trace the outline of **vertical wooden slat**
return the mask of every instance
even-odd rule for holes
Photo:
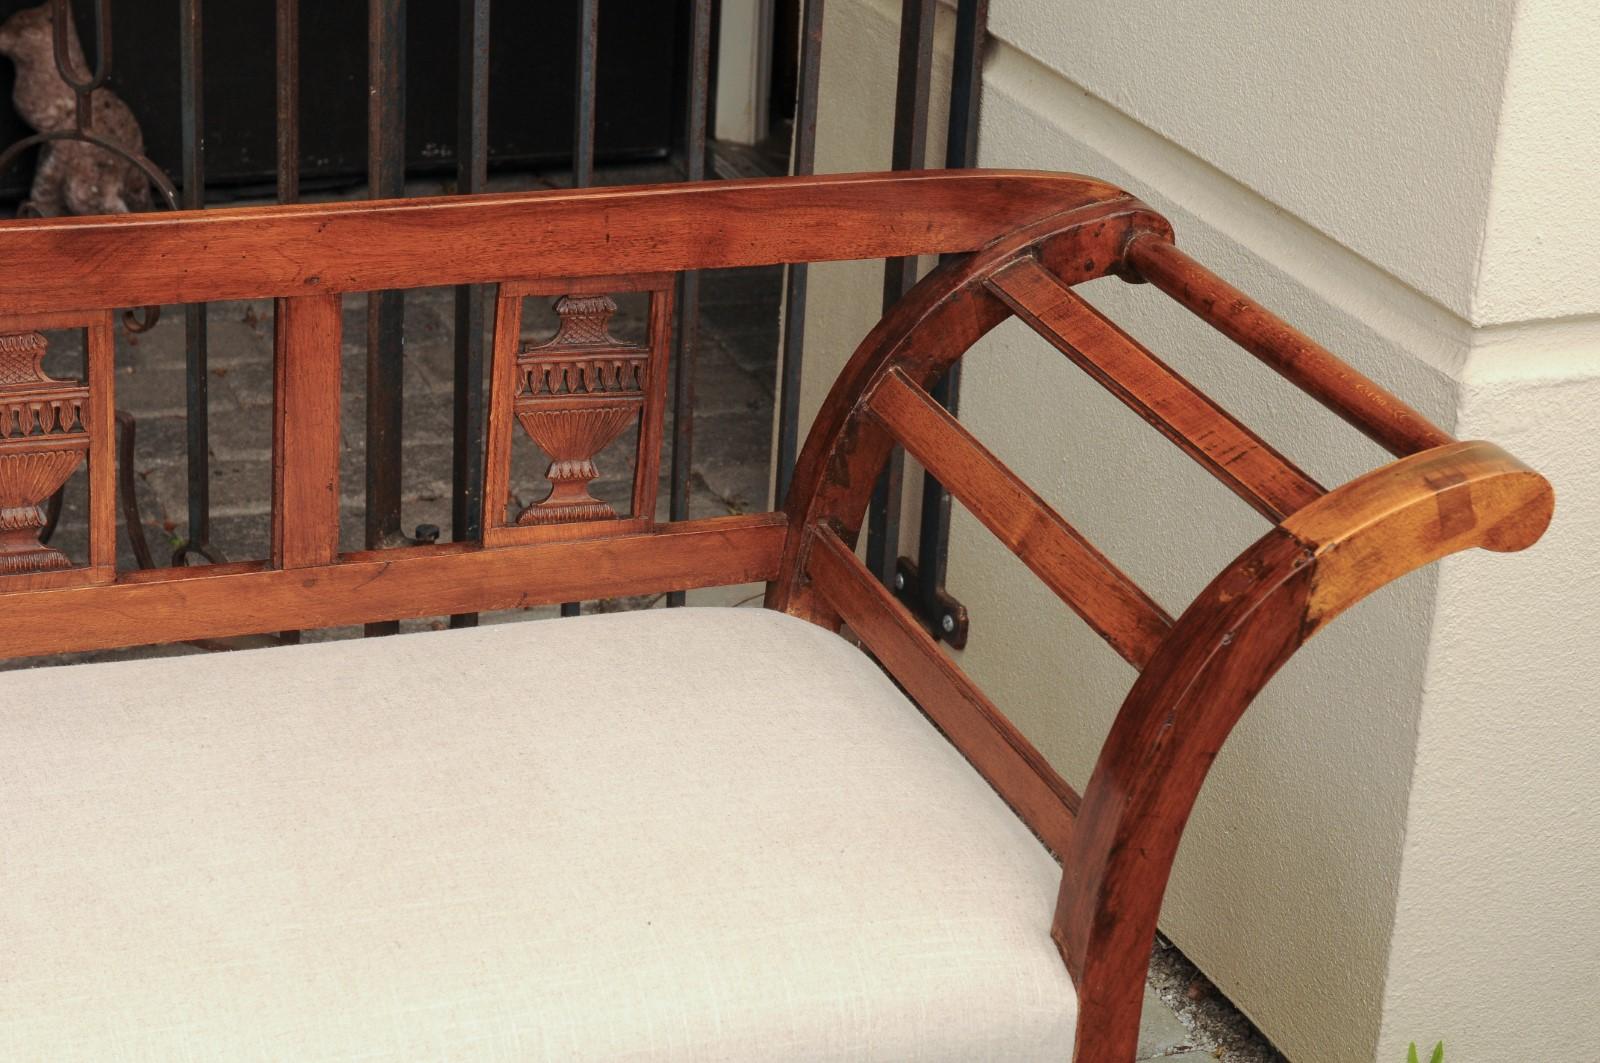
[[[515,423],[512,408],[512,401],[515,388],[515,364],[520,335],[523,297],[519,291],[507,292],[503,286],[497,296],[485,445],[485,472],[481,528],[486,538],[492,530],[505,526],[509,491],[512,436]]]
[[[112,581],[116,573],[116,495],[114,357],[114,315],[106,310],[86,331],[88,355],[87,380],[90,389],[88,430],[90,436],[88,470],[89,565],[94,581]]]
[[[663,435],[665,400],[667,390],[668,360],[672,335],[673,292],[669,289],[650,291],[649,333],[650,355],[646,402],[640,420],[632,514],[654,524],[659,490],[659,475]]]
[[[313,295],[276,300],[273,460],[272,557],[275,568],[292,569],[333,563],[339,552],[340,510],[339,473],[340,458],[341,298],[336,295]]]

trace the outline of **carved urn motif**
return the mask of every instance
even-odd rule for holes
[[[89,438],[85,409],[90,390],[82,383],[54,380],[46,375],[41,365],[47,350],[47,339],[38,332],[0,334],[0,575],[68,568],[71,562],[63,553],[39,542],[45,519],[40,503],[60,488],[88,454]]]
[[[589,484],[600,474],[593,457],[622,434],[642,410],[647,385],[648,349],[620,341],[611,335],[609,323],[617,308],[613,300],[606,295],[564,296],[554,306],[561,321],[556,335],[546,343],[526,346],[518,353],[514,413],[527,434],[552,459],[545,475],[552,485],[547,497],[525,508],[516,523],[532,525],[617,518],[614,508],[590,494]]]

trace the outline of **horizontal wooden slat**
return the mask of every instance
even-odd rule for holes
[[[11,657],[355,624],[373,620],[444,615],[774,579],[787,523],[780,513],[681,522],[653,533],[483,550],[464,544],[345,554],[339,563],[288,570],[250,570],[251,565],[163,570],[163,579],[147,573],[115,584],[0,595],[7,628],[0,654]]]
[[[1168,295],[1393,454],[1403,456],[1455,442],[1453,438],[1412,407],[1200,265],[1163,236],[1148,233],[1129,242],[1126,259],[1141,277]]]
[[[1276,522],[1327,493],[1322,487],[1070,290],[1032,258],[1022,258],[995,273],[987,284],[1013,311],[1107,389],[1197,461],[1257,511]]]
[[[859,174],[363,202],[299,205],[1,222],[0,313],[39,312],[490,282],[511,278],[570,277],[970,251],[1021,225],[1077,206],[1128,199],[1126,194],[1106,184],[1070,175],[998,171],[928,171],[911,174]]]
[[[805,566],[818,591],[895,679],[1039,837],[1058,855],[1067,851],[1080,798],[1026,738],[941,651],[921,627],[831,529],[818,526],[812,532]]]
[[[869,398],[869,409],[929,472],[1125,659],[1142,669],[1172,625],[1171,617],[941,407],[896,369],[884,376]]]

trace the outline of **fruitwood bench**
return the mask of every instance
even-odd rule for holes
[[[1184,825],[1214,756],[1247,705],[1285,660],[1339,612],[1408,571],[1465,547],[1518,551],[1539,538],[1553,507],[1548,483],[1489,442],[1460,442],[1186,257],[1162,217],[1115,187],[1071,175],[975,171],[835,177],[0,223],[0,569],[7,657],[322,627],[765,580],[767,609],[656,610],[251,651],[8,672],[0,682],[0,1059],[1130,1059],[1159,905]],[[675,523],[655,520],[674,277],[688,268],[951,254],[867,335],[816,418],[782,511]],[[1131,582],[929,398],[928,389],[980,336],[1015,314],[1264,516],[1268,529],[1174,618]],[[113,312],[123,306],[276,297],[274,492],[270,557],[209,567],[117,572],[113,540]],[[873,480],[899,442],[1138,671],[1081,798],[855,557]],[[341,301],[346,292],[497,282],[482,540],[342,554],[338,548]],[[1393,463],[1329,491],[1093,310],[1072,286],[1108,274],[1152,284],[1398,456]],[[90,478],[88,558],[79,566],[37,541],[38,504],[82,461]],[[631,510],[618,514],[589,493],[596,452],[634,424],[639,438]],[[523,430],[550,456],[550,497],[519,511],[507,504],[510,453]],[[42,329],[86,329],[87,380],[54,382],[41,372]],[[647,293],[650,335],[637,345],[614,339],[605,322],[617,292]],[[545,344],[522,344],[519,314],[531,295],[560,296],[561,330]]]

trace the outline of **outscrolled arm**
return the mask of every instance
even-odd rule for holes
[[[1366,595],[1406,573],[1449,554],[1475,546],[1504,553],[1525,549],[1540,538],[1553,516],[1554,498],[1549,481],[1491,442],[1475,441],[1446,444],[1392,463],[1355,480],[1285,519],[1282,529],[1306,545],[1317,561],[1308,607],[1306,637]]]
[[[1298,648],[1341,612],[1386,583],[1449,553],[1476,546],[1507,552],[1537,541],[1552,514],[1552,489],[1542,477],[1490,443],[1457,442],[1418,411],[1176,249],[1167,221],[1131,197],[1103,196],[1038,218],[935,270],[895,304],[858,347],[820,409],[795,468],[786,501],[786,543],[766,604],[831,628],[847,624],[1038,835],[1063,857],[1063,880],[1052,930],[1079,993],[1077,1063],[1129,1060],[1134,1054],[1147,958],[1178,842],[1213,760],[1253,698]],[[1269,521],[1272,529],[1225,568],[1175,621],[928,394],[936,381],[990,330],[1014,315]],[[967,510],[1140,673],[1122,705],[1082,799],[853,553],[873,488],[895,445],[903,446]],[[1075,285],[1109,275],[1151,283],[1399,458],[1333,491],[1327,490],[1075,292]]]
[[[1393,580],[1448,554],[1477,546],[1503,552],[1523,549],[1538,541],[1553,515],[1553,491],[1544,478],[1490,442],[1449,443],[1397,460],[1328,493],[1285,519],[1226,568],[1180,617],[1128,695],[1112,727],[1084,795],[1052,931],[1081,991],[1080,1034],[1088,1027],[1137,1034],[1137,993],[1179,839],[1213,760],[1253,698],[1300,647],[1339,613]]]

